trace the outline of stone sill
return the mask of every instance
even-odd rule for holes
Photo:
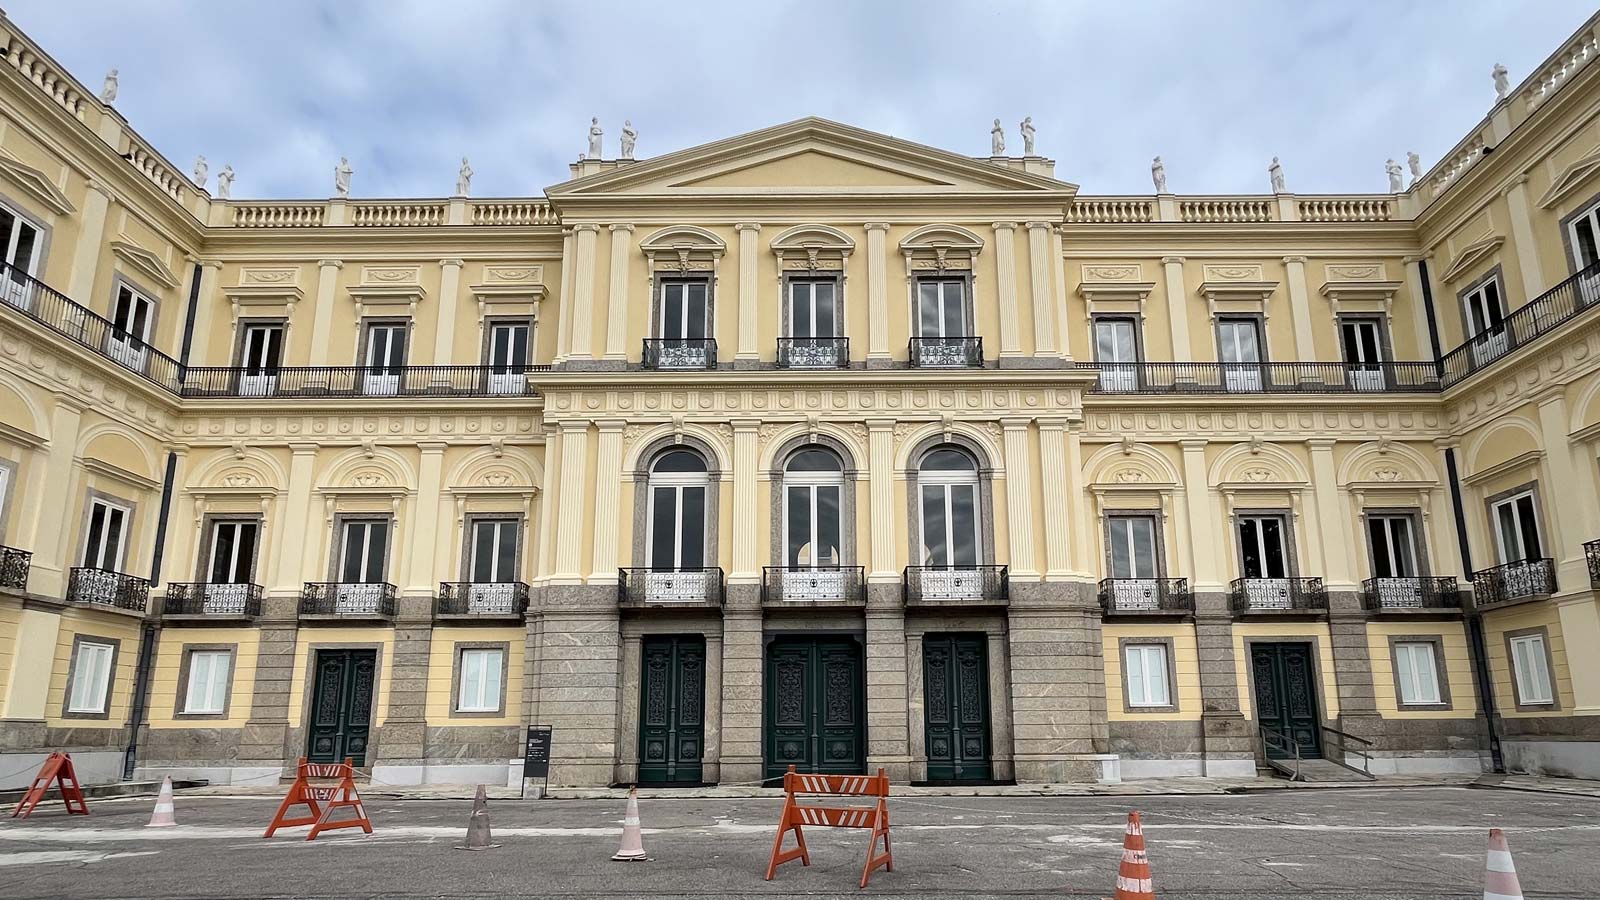
[[[1318,620],[1327,619],[1329,615],[1329,609],[1289,609],[1254,608],[1250,609],[1232,611],[1232,616],[1237,619],[1261,618],[1266,619],[1299,619]]]
[[[802,611],[809,610],[864,609],[867,602],[863,599],[809,600],[770,600],[764,599],[760,602],[763,609],[772,610],[793,610]]]
[[[1009,600],[1004,598],[970,598],[939,600],[928,600],[906,601],[905,606],[908,610],[915,609],[960,609],[969,608],[992,609],[1005,609],[1010,605]]]
[[[254,624],[255,617],[247,614],[223,614],[163,613],[160,618],[164,625],[195,625],[246,626]]]
[[[1146,609],[1120,609],[1106,610],[1102,609],[1102,618],[1110,620],[1185,620],[1194,618],[1194,610]]]
[[[1476,599],[1472,600],[1472,607],[1475,612],[1481,614],[1550,600],[1552,595],[1548,594],[1534,594],[1526,596],[1513,598],[1481,604]]]
[[[435,613],[432,618],[435,624],[466,625],[478,624],[489,625],[523,624],[525,615],[518,613],[504,612],[506,613]]]
[[[379,613],[339,614],[319,614],[301,613],[297,617],[300,622],[306,624],[334,624],[345,623],[391,625],[393,621],[393,617]]]
[[[1465,610],[1461,607],[1434,606],[1436,607],[1384,607],[1374,610],[1367,610],[1368,616],[1372,618],[1395,618],[1399,619],[1414,618],[1434,618],[1438,617],[1453,618],[1462,618]]]
[[[637,600],[619,600],[618,605],[620,609],[647,611],[664,611],[669,613],[675,611],[695,611],[720,610],[722,606],[719,602],[707,599],[698,601],[652,602]]]
[[[147,614],[145,610],[135,610],[112,606],[107,604],[102,604],[83,601],[69,601],[64,602],[65,607],[83,610],[93,610],[143,620]]]

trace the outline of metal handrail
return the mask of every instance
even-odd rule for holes
[[[1429,361],[1396,361],[1379,363],[1315,362],[1238,363],[1204,362],[1075,362],[1074,368],[1100,374],[1088,391],[1097,394],[1348,394],[1406,392],[1435,393],[1442,389],[1436,363]]]
[[[980,368],[984,367],[983,340],[981,336],[956,336],[922,337],[910,337],[908,344],[908,362],[912,368]]]
[[[1475,607],[1530,597],[1547,596],[1555,593],[1557,587],[1555,561],[1551,558],[1546,557],[1507,563],[1476,571],[1470,577]]]
[[[671,370],[708,370],[718,368],[717,342],[715,338],[644,338],[641,353],[641,367],[648,369]]]
[[[304,582],[298,609],[301,616],[339,616],[355,618],[374,616],[391,618],[395,615],[397,586],[386,582]]]
[[[530,604],[530,587],[520,580],[495,582],[441,582],[435,602],[435,616],[468,616],[484,618],[505,617],[522,617]]]
[[[1586,559],[1592,586],[1600,589],[1600,539],[1584,543]]]
[[[0,545],[0,587],[26,590],[31,562],[31,552]]]
[[[719,566],[698,567],[643,567],[619,568],[617,591],[619,605],[633,607],[667,607],[686,604],[707,604],[720,607],[724,598],[724,572]]]
[[[162,616],[229,616],[260,617],[262,610],[263,586],[252,583],[190,583],[168,582],[162,606]]]
[[[404,397],[538,397],[527,376],[551,370],[550,365],[456,365],[413,366],[187,367],[178,393],[187,398],[330,398],[347,397],[370,398]]]
[[[1230,608],[1234,613],[1258,611],[1306,612],[1328,610],[1328,599],[1322,577],[1253,578],[1246,577],[1233,580],[1229,587]]]
[[[1005,565],[918,565],[904,567],[902,578],[902,600],[904,605],[911,606],[923,603],[948,604],[976,603],[981,604],[1003,604],[1009,602],[1009,567]]]
[[[1122,578],[1108,577],[1099,582],[1099,599],[1105,614],[1130,613],[1193,613],[1194,599],[1187,578]]]
[[[1328,735],[1336,736],[1340,756],[1338,760],[1329,757],[1330,761],[1353,772],[1360,774],[1369,779],[1377,778],[1370,771],[1371,754],[1369,748],[1375,746],[1374,742],[1326,725],[1318,725],[1322,732]],[[1345,758],[1353,754],[1362,760],[1361,768],[1357,768],[1347,762]],[[1348,742],[1354,741],[1362,747],[1351,747]]]
[[[133,575],[95,567],[86,566],[70,568],[67,597],[68,602],[78,602],[144,612],[148,604],[150,580]]]
[[[1443,384],[1448,387],[1555,329],[1571,319],[1600,304],[1600,261],[1574,274],[1504,317],[1501,321],[1471,335],[1440,359],[1440,373]]]
[[[836,565],[763,567],[761,594],[763,602],[780,605],[786,603],[805,602],[857,604],[865,602],[864,566]]]
[[[1286,732],[1272,728],[1261,723],[1258,727],[1262,748],[1262,759],[1271,767],[1285,773],[1291,781],[1302,781],[1301,768],[1302,757],[1299,748],[1299,744]],[[1294,761],[1292,769],[1280,760],[1274,759],[1269,752],[1269,737],[1271,746],[1275,746],[1282,752],[1292,752]]]
[[[1457,579],[1446,576],[1427,577],[1375,577],[1364,580],[1361,585],[1361,601],[1364,609],[1370,612],[1395,610],[1436,609],[1451,609],[1461,607]]]

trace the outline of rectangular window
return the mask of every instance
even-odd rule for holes
[[[470,568],[471,582],[479,584],[489,584],[517,581],[516,565],[520,526],[520,521],[512,519],[482,519],[472,522],[472,535]]]
[[[344,522],[339,581],[345,583],[380,583],[385,581],[388,522],[379,520],[351,520]]]
[[[1394,652],[1400,704],[1405,705],[1442,704],[1434,642],[1428,641],[1406,641],[1395,643]]]
[[[478,648],[461,650],[457,702],[457,712],[499,712],[502,684],[503,650],[496,648]]]
[[[1165,707],[1171,705],[1168,672],[1167,647],[1163,644],[1130,644],[1125,647],[1124,655],[1128,706],[1133,707]]]
[[[9,496],[11,468],[0,463],[0,527],[3,527],[6,520],[6,513],[9,503]]]
[[[41,244],[39,231],[31,222],[4,206],[0,206],[0,242],[4,248],[4,263],[9,271],[14,270],[30,276],[35,274],[38,254]]]
[[[1502,564],[1538,560],[1543,556],[1534,498],[1531,491],[1526,491],[1496,502],[1492,506],[1493,527],[1496,537],[1499,560]]]
[[[706,280],[669,280],[661,282],[661,298],[660,337],[664,339],[677,339],[698,340],[707,338],[709,330],[709,285]]]
[[[280,322],[245,324],[241,338],[239,366],[245,376],[272,376],[277,374],[281,366],[285,328]]]
[[[1367,522],[1374,577],[1385,578],[1409,578],[1418,576],[1417,551],[1413,531],[1413,519],[1406,515],[1368,515]]]
[[[965,314],[965,279],[920,279],[918,283],[918,303],[917,316],[918,336],[927,338],[936,337],[969,337]]]
[[[116,572],[121,570],[127,535],[128,526],[131,515],[129,508],[98,498],[91,498],[89,504],[89,517],[82,564],[86,567]]]
[[[256,553],[259,523],[255,521],[218,521],[213,524],[207,582],[214,584],[246,584],[251,581]]]
[[[1260,366],[1262,359],[1260,324],[1255,318],[1218,318],[1217,323],[1219,346],[1219,359],[1223,364],[1224,388],[1231,392],[1247,392],[1260,391],[1262,384],[1262,373]]]
[[[71,689],[67,709],[68,713],[107,713],[107,701],[111,671],[111,664],[115,650],[114,645],[82,641],[78,644],[72,672]]]
[[[1513,637],[1509,639],[1518,705],[1554,704],[1554,695],[1550,679],[1546,644],[1542,634],[1527,634]]]
[[[1157,577],[1156,538],[1156,519],[1152,516],[1115,515],[1107,517],[1107,538],[1109,546],[1111,577],[1122,579],[1152,579]]]
[[[1383,318],[1375,317],[1344,317],[1339,320],[1342,347],[1350,385],[1357,390],[1381,391],[1386,387]]]
[[[1499,332],[1503,331],[1505,315],[1498,274],[1468,291],[1462,297],[1469,338],[1487,332]]]
[[[136,370],[142,370],[146,360],[150,328],[154,315],[154,302],[125,283],[118,283],[110,317],[112,328],[108,337],[107,349],[108,355],[121,364]]]
[[[829,338],[837,336],[839,316],[837,301],[837,284],[836,280],[795,279],[790,282],[790,309],[789,336],[796,338]]]
[[[494,374],[523,374],[529,362],[529,353],[531,325],[526,321],[494,322],[490,328],[487,363]]]
[[[1095,357],[1100,369],[1101,389],[1109,391],[1131,391],[1137,388],[1139,358],[1136,321],[1132,318],[1118,317],[1100,317],[1093,320]]]
[[[1568,227],[1571,246],[1577,268],[1583,270],[1600,263],[1600,204],[1596,204],[1569,221]]]
[[[1285,520],[1282,516],[1270,515],[1266,516],[1240,516],[1238,520],[1238,535],[1240,544],[1242,576],[1246,578],[1287,578],[1289,571]]]
[[[196,650],[190,652],[187,687],[183,712],[187,714],[206,714],[219,715],[226,712],[232,659],[232,652],[228,650]]]

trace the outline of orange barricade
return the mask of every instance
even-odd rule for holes
[[[49,755],[26,793],[12,813],[13,818],[27,818],[45,796],[53,781],[58,783],[61,797],[69,815],[73,814],[90,815],[69,754],[57,751]]]
[[[278,828],[312,825],[307,841],[314,840],[321,832],[357,826],[370,835],[373,830],[353,780],[353,760],[348,757],[341,764],[311,764],[303,757],[298,760],[296,777],[263,837],[270,839]],[[354,809],[355,818],[339,821],[332,821],[333,812],[342,808]],[[308,807],[309,814],[291,818],[286,816],[292,808],[301,805]],[[309,779],[339,779],[338,784],[330,786],[310,785]]]
[[[801,825],[871,829],[860,887],[865,888],[872,871],[881,866],[893,872],[889,835],[889,821],[886,799],[889,793],[889,781],[882,768],[873,776],[852,776],[797,774],[792,764],[784,777],[786,796],[765,880],[772,880],[779,865],[798,858],[809,867],[809,857]],[[797,795],[823,795],[877,797],[876,806],[832,806],[797,804]],[[786,851],[781,850],[785,834],[792,830],[796,839],[797,848]],[[875,854],[880,836],[883,844],[883,853]]]

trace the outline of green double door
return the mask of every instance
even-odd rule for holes
[[[928,634],[923,639],[923,657],[925,740],[928,782],[988,781],[992,778],[988,691],[987,638],[980,634]]]
[[[701,784],[703,775],[705,670],[705,641],[701,636],[652,636],[644,639],[642,650],[638,782],[650,784]]]
[[[371,726],[375,687],[376,650],[317,650],[311,712],[308,723],[307,757],[311,762],[334,763],[350,756],[356,766],[364,766]]]
[[[768,645],[764,685],[764,753],[766,778],[779,778],[791,764],[801,773],[844,774],[865,774],[865,682],[861,645],[855,639],[832,637],[777,638]]]
[[[1312,645],[1298,642],[1272,643],[1255,642],[1250,645],[1256,714],[1259,726],[1284,736],[1285,740],[1266,742],[1266,752],[1273,758],[1293,756],[1291,744],[1298,747],[1301,758],[1321,758],[1319,707],[1316,690],[1316,673],[1312,658]]]

